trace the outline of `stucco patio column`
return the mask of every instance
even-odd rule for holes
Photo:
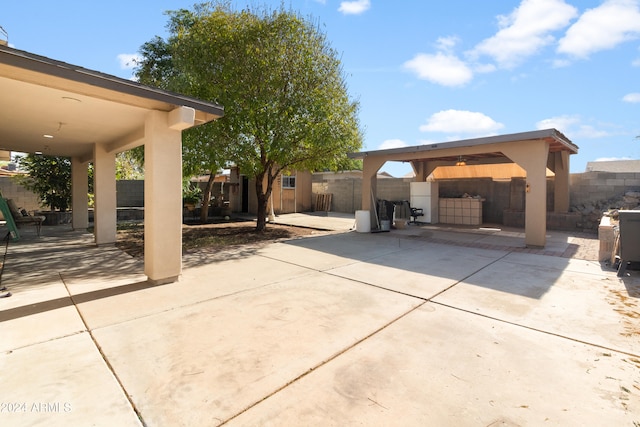
[[[547,194],[546,179],[546,172],[549,149],[549,143],[542,143],[534,141],[523,141],[503,149],[504,154],[523,168],[526,172],[525,219],[525,243],[527,247],[544,247],[546,243],[546,225],[547,207],[546,198]]]
[[[144,247],[145,273],[150,281],[157,284],[176,281],[181,273],[182,243],[182,165],[181,130],[188,126],[182,120],[193,125],[193,117],[181,117],[181,113],[189,114],[189,109],[177,109],[170,113],[155,111],[150,112],[145,123],[145,177],[144,190],[145,212]]]
[[[570,153],[566,151],[559,152],[553,153],[549,156],[553,159],[553,167],[552,169],[555,174],[554,185],[554,212],[558,213],[567,212],[569,211],[570,198],[570,165],[569,161],[570,157]]]
[[[94,144],[94,230],[95,240],[98,245],[115,243],[116,239],[117,209],[115,172],[115,153],[108,152],[104,146],[100,144]]]
[[[365,157],[363,160],[362,185],[361,193],[362,203],[361,210],[370,210],[371,224],[376,224],[376,215],[374,211],[375,207],[374,205],[375,201],[371,199],[373,194],[374,197],[377,193],[377,171],[384,165],[385,161],[384,159],[369,157]]]
[[[86,230],[88,227],[88,165],[86,162],[82,162],[79,158],[73,157],[71,160],[72,192],[72,226],[74,230]]]
[[[423,161],[413,161],[412,164],[415,175],[415,181],[418,182],[425,182],[428,175],[426,171],[427,166],[427,162]]]

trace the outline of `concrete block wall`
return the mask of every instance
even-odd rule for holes
[[[485,200],[483,203],[483,223],[501,224],[503,220],[503,211],[511,207],[512,194],[518,190],[517,182],[512,181],[510,182],[494,181],[487,178],[473,179],[445,180],[439,181],[439,194],[441,198],[460,198],[466,193],[472,196],[480,195]],[[521,189],[524,198],[524,184]]]
[[[361,179],[347,178],[339,180],[319,180],[314,177],[312,181],[312,200],[315,200],[315,194],[332,194],[331,207],[331,211],[335,212],[352,213],[361,209]]]
[[[40,205],[40,200],[38,196],[15,182],[11,177],[5,176],[0,176],[0,189],[4,198],[15,200],[18,206],[29,211],[41,210],[46,208]],[[122,180],[116,182],[117,200],[117,207],[144,207],[144,180]]]
[[[600,201],[604,201],[621,197],[627,192],[632,191],[640,191],[640,172],[634,173],[622,173],[593,171],[577,174],[571,174],[570,179],[570,202],[573,207],[585,203],[592,203]]]
[[[312,194],[332,194],[332,202],[331,211],[335,212],[352,213],[361,209],[361,196],[362,180],[359,178],[346,178],[337,180],[331,179],[327,180],[314,177],[312,184]],[[395,201],[410,200],[409,182],[413,180],[400,178],[385,178],[377,180],[377,197],[384,200]]]
[[[377,179],[377,198],[392,201],[410,200],[410,183],[413,179],[395,178]]]
[[[117,202],[117,207],[144,207],[144,180],[116,180]]]
[[[43,209],[40,203],[40,200],[38,196],[15,182],[10,176],[0,176],[0,191],[2,192],[2,196],[7,199],[13,199],[18,207],[23,208],[30,212]]]

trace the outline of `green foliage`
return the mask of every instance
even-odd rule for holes
[[[18,175],[14,177],[17,182],[40,197],[42,205],[52,210],[67,211],[71,206],[72,189],[71,170],[71,160],[66,157],[29,154],[25,156],[15,156],[14,160],[22,170],[29,174],[25,176]],[[138,159],[129,151],[116,155],[116,179],[143,179],[143,174]],[[93,206],[93,164],[88,164],[88,173],[89,206]]]
[[[228,2],[212,2],[194,7],[194,11],[182,10],[170,12],[170,37],[165,41],[158,37],[142,46],[141,53],[143,57],[136,72],[140,81],[220,103],[225,109],[224,117],[206,125],[185,131],[183,161],[187,172],[214,170],[225,161],[236,162],[243,174],[256,179],[256,191],[258,199],[258,229],[264,228],[267,202],[275,179],[284,170],[302,169],[313,170],[337,170],[353,167],[346,154],[361,149],[362,137],[358,121],[358,103],[349,99],[338,55],[329,45],[325,35],[312,23],[282,8],[274,11],[245,9],[238,11],[232,9]]]
[[[144,179],[144,173],[140,159],[138,157],[137,152],[133,150],[128,150],[130,151],[121,152],[116,155],[116,180],[137,180]]]
[[[201,201],[202,195],[202,190],[198,186],[193,184],[187,179],[183,179],[183,186],[182,190],[183,198],[183,203],[188,204],[196,204]]]
[[[42,205],[48,207],[52,210],[56,210],[65,211],[69,209],[71,202],[71,162],[69,158],[65,157],[29,154],[25,156],[16,156],[15,159],[20,168],[28,172],[28,176],[18,176],[15,178],[22,186],[35,193],[40,197]]]

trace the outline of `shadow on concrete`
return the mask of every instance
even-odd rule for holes
[[[257,244],[228,247],[223,250],[215,250],[205,249],[191,250],[187,252],[183,252],[183,268],[190,268],[207,265],[208,264],[213,264],[225,261],[244,259],[257,254],[261,248],[272,242],[265,242]]]
[[[151,284],[147,281],[134,283],[74,295],[67,297],[58,298],[27,305],[12,308],[0,311],[0,322],[12,320],[19,318],[41,313],[83,303],[147,289],[164,285]]]
[[[94,245],[81,245],[77,246],[63,245],[57,248],[40,248],[35,245],[31,251],[14,252],[10,243],[5,261],[2,284],[12,288],[30,287],[49,284],[60,280],[61,275],[68,277],[84,276],[94,278],[106,278],[118,276],[135,274],[137,269],[141,274],[143,270],[143,264],[114,247],[110,248],[101,248]]]
[[[636,269],[632,270],[627,270],[624,277],[621,278],[621,279],[625,286],[629,297],[631,298],[640,299],[640,269]]]
[[[382,267],[393,269],[404,272],[415,273],[409,280],[417,281],[421,280],[419,275],[424,275],[424,281],[439,279],[451,286],[461,282],[535,299],[541,299],[557,281],[569,264],[570,259],[556,256],[538,257],[531,265],[506,262],[500,264],[509,268],[509,272],[497,270],[492,265],[520,248],[516,246],[477,243],[476,240],[481,233],[446,232],[416,229],[413,234],[387,233],[348,233],[337,235],[310,237],[304,239],[284,242],[294,255],[296,249],[307,249],[347,258],[353,261],[371,264],[371,269]],[[509,275],[509,280],[513,282],[513,286],[505,286],[503,280],[492,280],[492,273],[498,279],[498,275]],[[393,283],[386,285],[375,278],[376,272],[372,270],[374,285],[391,289],[395,287]],[[524,274],[535,273],[527,279],[527,283],[518,284],[520,271]],[[434,298],[433,294],[411,294],[410,295],[425,299]],[[482,275],[476,274],[486,269],[486,273]],[[548,260],[548,265],[542,264]]]
[[[395,269],[414,273],[412,280],[431,280],[436,277],[453,285],[467,279],[467,283],[539,299],[553,286],[569,263],[569,259],[556,256],[547,257],[549,264],[526,266],[529,271],[534,270],[533,285],[507,287],[494,284],[485,277],[483,282],[469,278],[514,251],[523,251],[518,245],[519,237],[511,240],[508,235],[475,230],[455,230],[433,227],[411,227],[407,230],[394,230],[388,233],[365,233],[345,232],[280,241],[283,247],[277,256],[281,261],[293,262],[319,271],[341,267],[330,263],[341,262],[332,257],[325,265],[314,264],[312,259],[307,266],[299,258],[300,250],[313,251],[369,264],[374,268]],[[115,247],[98,247],[92,242],[92,234],[74,232],[68,227],[44,227],[43,232],[44,237],[26,236],[18,242],[10,242],[6,266],[2,283],[14,289],[51,284],[63,277],[65,281],[86,278],[112,278],[120,286],[124,277],[144,274],[143,258],[133,258]],[[255,244],[212,250],[202,249],[186,252],[183,256],[183,267],[189,268],[233,260],[238,260],[261,254],[264,248],[272,246],[270,241]],[[577,252],[578,246],[567,242],[562,249]],[[511,264],[513,270],[508,273],[517,281],[518,267]],[[427,299],[434,295],[415,295]],[[384,283],[380,282],[373,285],[385,287]]]

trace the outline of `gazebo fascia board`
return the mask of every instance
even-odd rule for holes
[[[455,158],[460,155],[483,154],[486,158],[503,156],[501,150],[504,144],[521,144],[530,141],[545,141],[549,143],[549,152],[567,151],[571,154],[576,154],[579,148],[560,132],[555,129],[542,130],[486,137],[406,147],[382,150],[375,150],[350,153],[349,157],[355,159],[363,159],[370,156],[384,156],[387,161],[415,161],[423,159],[428,160],[448,159]]]
[[[423,181],[436,167],[453,164],[461,158],[474,164],[505,163],[511,162],[519,164],[526,172],[527,182],[525,221],[525,242],[528,247],[545,247],[546,240],[546,171],[549,166],[555,174],[555,211],[565,211],[569,204],[569,155],[578,153],[578,147],[560,132],[555,129],[541,130],[471,139],[392,149],[367,151],[349,154],[350,159],[363,159],[362,210],[369,210],[376,193],[376,174],[385,162],[390,161],[411,162],[416,172],[416,180]]]

